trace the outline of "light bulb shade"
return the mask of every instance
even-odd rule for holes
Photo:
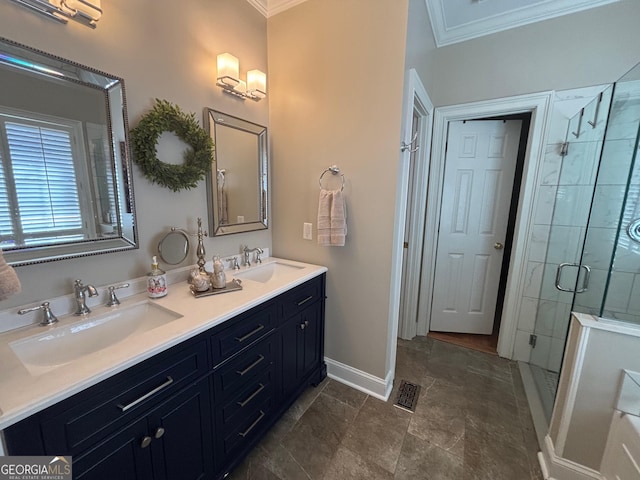
[[[247,88],[248,94],[258,98],[262,98],[266,97],[266,75],[263,71],[257,70],[251,70],[247,72]]]
[[[72,16],[80,15],[90,21],[94,22],[99,20],[102,14],[101,4],[101,0],[60,0],[60,8],[67,13]]]
[[[237,58],[228,53],[222,53],[217,56],[217,66],[218,84],[226,88],[235,88],[240,83],[239,76],[239,63]]]

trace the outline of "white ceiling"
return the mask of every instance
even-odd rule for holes
[[[528,24],[615,2],[620,0],[425,0],[437,46],[439,47],[471,39]],[[267,18],[307,0],[247,0]]]
[[[619,0],[425,0],[436,42],[438,47],[460,42],[471,39],[528,24],[612,3]]]

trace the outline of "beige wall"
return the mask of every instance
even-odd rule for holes
[[[407,68],[416,68],[435,106],[451,105],[549,90],[561,90],[614,82],[640,60],[640,30],[637,25],[640,18],[640,3],[636,0],[625,0],[597,8],[435,49],[430,26],[419,28],[422,21],[427,18],[423,0],[412,0],[407,50]]]
[[[71,22],[66,26],[46,19],[7,2],[0,4],[0,35],[10,39],[122,77],[125,81],[130,125],[134,126],[138,120],[152,105],[154,98],[165,99],[177,104],[186,112],[194,112],[201,121],[204,107],[209,107],[267,126],[269,101],[243,102],[224,94],[215,85],[217,53],[228,51],[240,58],[241,75],[253,67],[267,71],[266,19],[247,2],[236,0],[191,0],[187,8],[178,8],[176,3],[166,0],[110,0],[104,3],[104,14],[95,30]],[[24,292],[1,303],[2,309],[72,292],[72,282],[75,277],[98,286],[143,275],[149,270],[150,257],[156,250],[160,235],[172,226],[187,228],[195,232],[197,216],[207,224],[206,190],[204,181],[200,182],[197,188],[176,193],[148,182],[134,166],[134,183],[137,205],[140,250],[17,268]],[[240,243],[271,247],[271,230],[204,240],[208,256],[238,253]],[[169,135],[160,145],[180,154],[182,145]],[[159,148],[161,160],[178,163],[182,159],[164,158]],[[192,253],[190,261],[196,263]]]
[[[310,0],[269,19],[268,30],[270,82],[270,114],[274,210],[277,214],[274,220],[273,242],[275,255],[322,264],[328,266],[326,332],[326,357],[381,378],[386,376],[387,334],[396,177],[398,170],[407,8],[407,0]],[[345,247],[318,247],[316,237],[319,174],[331,164],[337,164],[345,175],[348,233]],[[302,240],[303,221],[314,223],[314,241]]]

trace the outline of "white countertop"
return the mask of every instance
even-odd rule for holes
[[[71,315],[59,317],[59,322],[53,326],[45,327],[34,325],[13,330],[0,335],[0,430],[134,365],[219,324],[294,287],[327,271],[326,267],[270,257],[264,260],[263,264],[248,268],[257,268],[276,261],[301,267],[264,283],[242,278],[243,290],[197,298],[192,295],[186,282],[170,284],[168,296],[151,301],[182,315],[182,317],[143,333],[129,337],[116,344],[85,356],[40,375],[31,374],[9,346],[12,342],[77,322],[82,318]],[[146,294],[138,294],[121,300],[121,307],[147,298]],[[92,313],[85,317],[98,316],[107,311],[107,307],[92,307]],[[228,280],[234,276],[233,271],[226,271]],[[239,273],[248,271],[245,267]]]

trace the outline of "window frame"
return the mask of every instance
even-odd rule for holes
[[[86,139],[82,122],[54,116],[4,106],[0,106],[0,154],[4,176],[5,187],[7,191],[10,214],[13,230],[10,235],[5,235],[0,231],[0,244],[3,250],[8,252],[15,249],[34,248],[52,245],[61,245],[87,240],[92,238],[91,232],[95,232],[95,223],[89,173],[86,163]],[[21,226],[13,166],[6,129],[6,122],[9,122],[67,132],[70,138],[70,152],[74,167],[79,206],[79,211],[81,218],[81,227],[66,235],[67,232],[58,230],[42,230],[36,235],[25,236]],[[40,244],[36,241],[28,243],[27,237],[31,240],[39,238],[48,238],[47,242]],[[8,239],[14,239],[13,245],[1,245]],[[51,241],[50,236],[62,236],[60,241]]]

